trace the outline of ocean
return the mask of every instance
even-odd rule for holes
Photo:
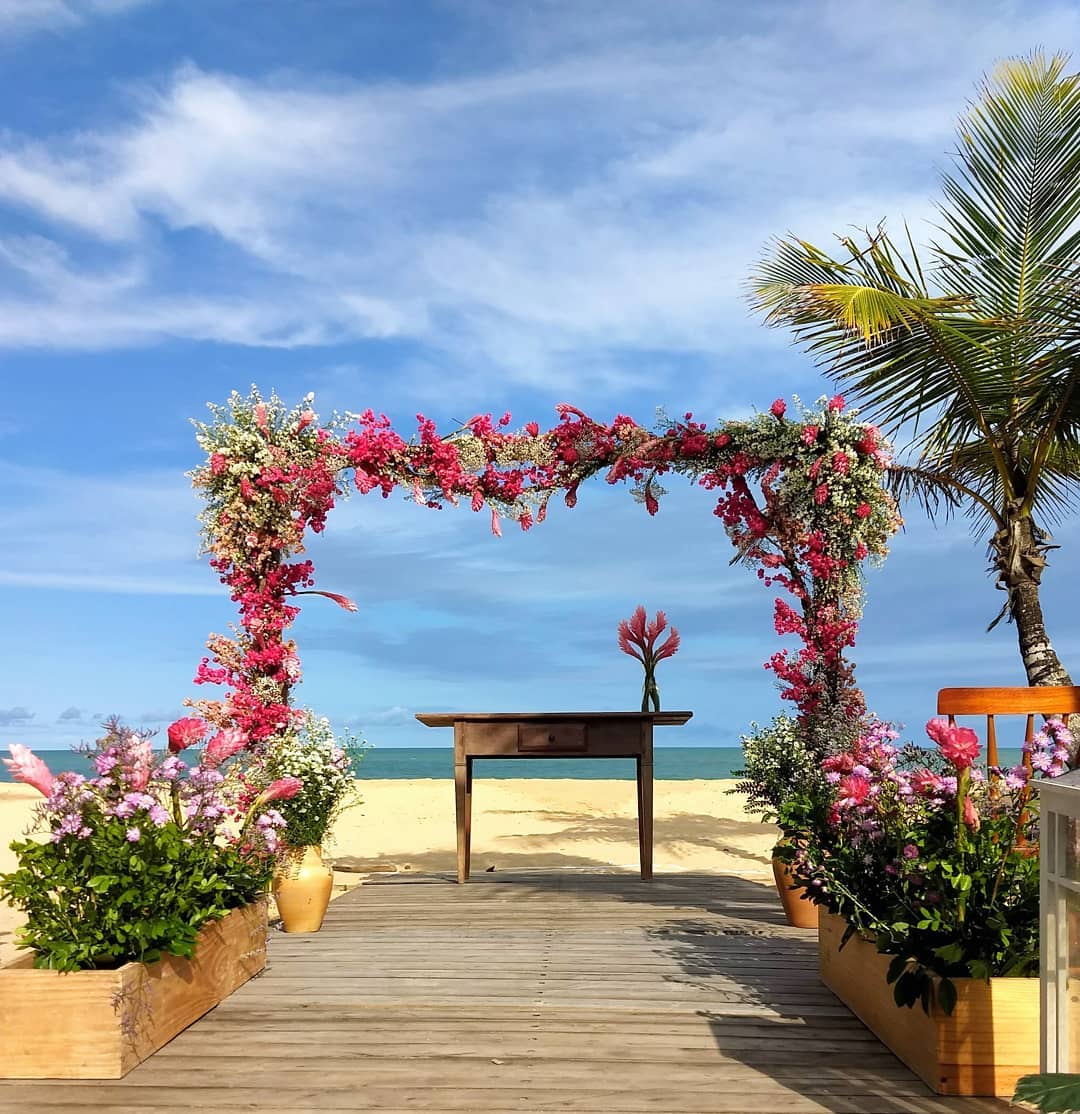
[[[509,759],[477,760],[474,768],[477,777],[500,778],[552,779],[557,778],[634,780],[636,763],[631,759]],[[368,748],[356,764],[356,775],[362,779],[453,779],[453,748]],[[727,779],[741,766],[741,750],[737,747],[714,748],[698,747],[656,747],[654,753],[654,777],[660,780]],[[40,750],[39,754],[54,772],[73,770],[90,775],[89,762],[84,756],[63,750]],[[4,765],[0,762],[0,782],[13,780]]]
[[[482,759],[475,764],[476,777],[484,778],[633,780],[636,773],[633,759],[489,759]],[[369,748],[356,764],[357,777],[370,780],[453,779],[453,749],[449,748]],[[742,755],[739,747],[675,747],[657,746],[654,751],[654,779],[669,781],[730,779],[740,767]],[[40,754],[54,772],[73,770],[86,774],[91,772],[88,760],[84,756],[61,750],[41,750]],[[1021,751],[1002,748],[1000,757],[1004,765],[1019,763]],[[13,780],[4,765],[0,762],[0,782]]]

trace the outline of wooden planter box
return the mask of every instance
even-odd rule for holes
[[[204,926],[199,934],[196,954],[192,960],[167,955],[154,964],[130,963],[113,970],[62,973],[34,969],[29,955],[0,970],[0,1078],[119,1079],[266,966],[267,911],[264,901],[232,911],[227,917]]]
[[[821,977],[827,987],[904,1063],[940,1095],[1012,1096],[1020,1076],[1039,1072],[1040,999],[1038,978],[956,979],[957,1004],[948,1017],[935,1002],[929,1016],[918,1002],[912,1009],[896,1006],[886,975],[892,957],[878,953],[873,943],[855,934],[838,950],[847,922],[822,910],[819,923],[819,953]]]

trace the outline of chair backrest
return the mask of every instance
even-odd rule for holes
[[[1030,742],[1035,731],[1034,717],[1059,716],[1067,726],[1071,714],[1080,713],[1080,686],[1037,686],[1030,687],[945,688],[938,692],[937,712],[948,716],[949,722],[954,724],[958,715],[985,715],[987,720],[987,765],[999,766],[995,715],[1026,715],[1025,742]]]

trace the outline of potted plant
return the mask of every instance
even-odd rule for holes
[[[852,752],[829,757],[822,763],[832,791],[824,814],[794,800],[788,809],[789,820],[802,812],[799,840],[791,855],[793,871],[822,909],[820,932],[821,971],[824,981],[903,1060],[940,1094],[1011,1094],[1017,1078],[1038,1068],[1038,929],[1037,806],[1029,794],[1032,776],[1054,777],[1066,770],[1073,738],[1060,720],[1050,719],[1025,747],[1026,764],[985,774],[975,766],[981,748],[975,732],[935,719],[926,727],[938,750],[898,749],[882,725],[870,725]]]
[[[785,813],[785,806],[796,796],[811,798],[824,792],[827,785],[817,757],[807,748],[795,719],[780,713],[764,728],[753,722],[750,733],[742,736],[743,768],[734,773],[739,780],[733,792],[744,794],[744,811],[767,822],[780,822]],[[782,837],[774,852],[772,864],[775,883],[789,923],[795,927],[813,928],[817,926],[818,915],[816,906],[808,900],[805,888],[794,879],[785,858],[785,850],[796,833],[794,824],[789,832],[781,821]]]
[[[299,724],[273,737],[248,777],[251,792],[255,798],[270,784],[286,779],[295,779],[301,786],[296,794],[278,806],[283,820],[281,835],[283,843],[273,875],[273,894],[286,932],[314,932],[320,929],[332,892],[333,869],[323,852],[337,818],[347,808],[359,803],[353,764],[362,744],[352,738],[339,745],[328,721],[307,710]]]
[[[240,735],[218,732],[190,769],[179,752],[201,741],[210,728],[199,720],[185,719],[170,727],[170,753],[155,756],[147,733],[129,730],[114,718],[105,723],[105,735],[85,751],[93,776],[70,772],[55,774],[27,748],[13,744],[7,764],[16,778],[39,789],[44,798],[36,813],[39,837],[13,843],[18,868],[0,878],[0,897],[27,915],[18,938],[31,955],[0,971],[2,1077],[118,1078],[265,966],[265,894],[282,817],[264,807],[293,788],[272,785],[249,805],[241,831],[236,830],[235,780],[220,769],[221,757],[244,746]]]

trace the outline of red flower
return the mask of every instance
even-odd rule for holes
[[[872,512],[871,506],[865,502],[861,502],[856,509],[856,515],[861,518],[865,518],[870,516]]]
[[[770,412],[779,419],[783,417],[787,408],[786,403],[783,398],[778,398],[770,405]]]
[[[857,774],[851,774],[842,778],[837,787],[838,804],[842,807],[856,807],[862,805],[870,795],[871,783],[867,778]]]
[[[802,443],[808,447],[815,444],[819,433],[819,427],[815,425],[811,424],[804,427],[801,436]]]
[[[829,400],[827,405],[828,409],[833,412],[840,412],[846,407],[846,401],[843,395],[838,394]]]
[[[168,748],[171,753],[175,754],[202,741],[209,729],[209,725],[199,719],[191,717],[182,717],[167,727]]]

